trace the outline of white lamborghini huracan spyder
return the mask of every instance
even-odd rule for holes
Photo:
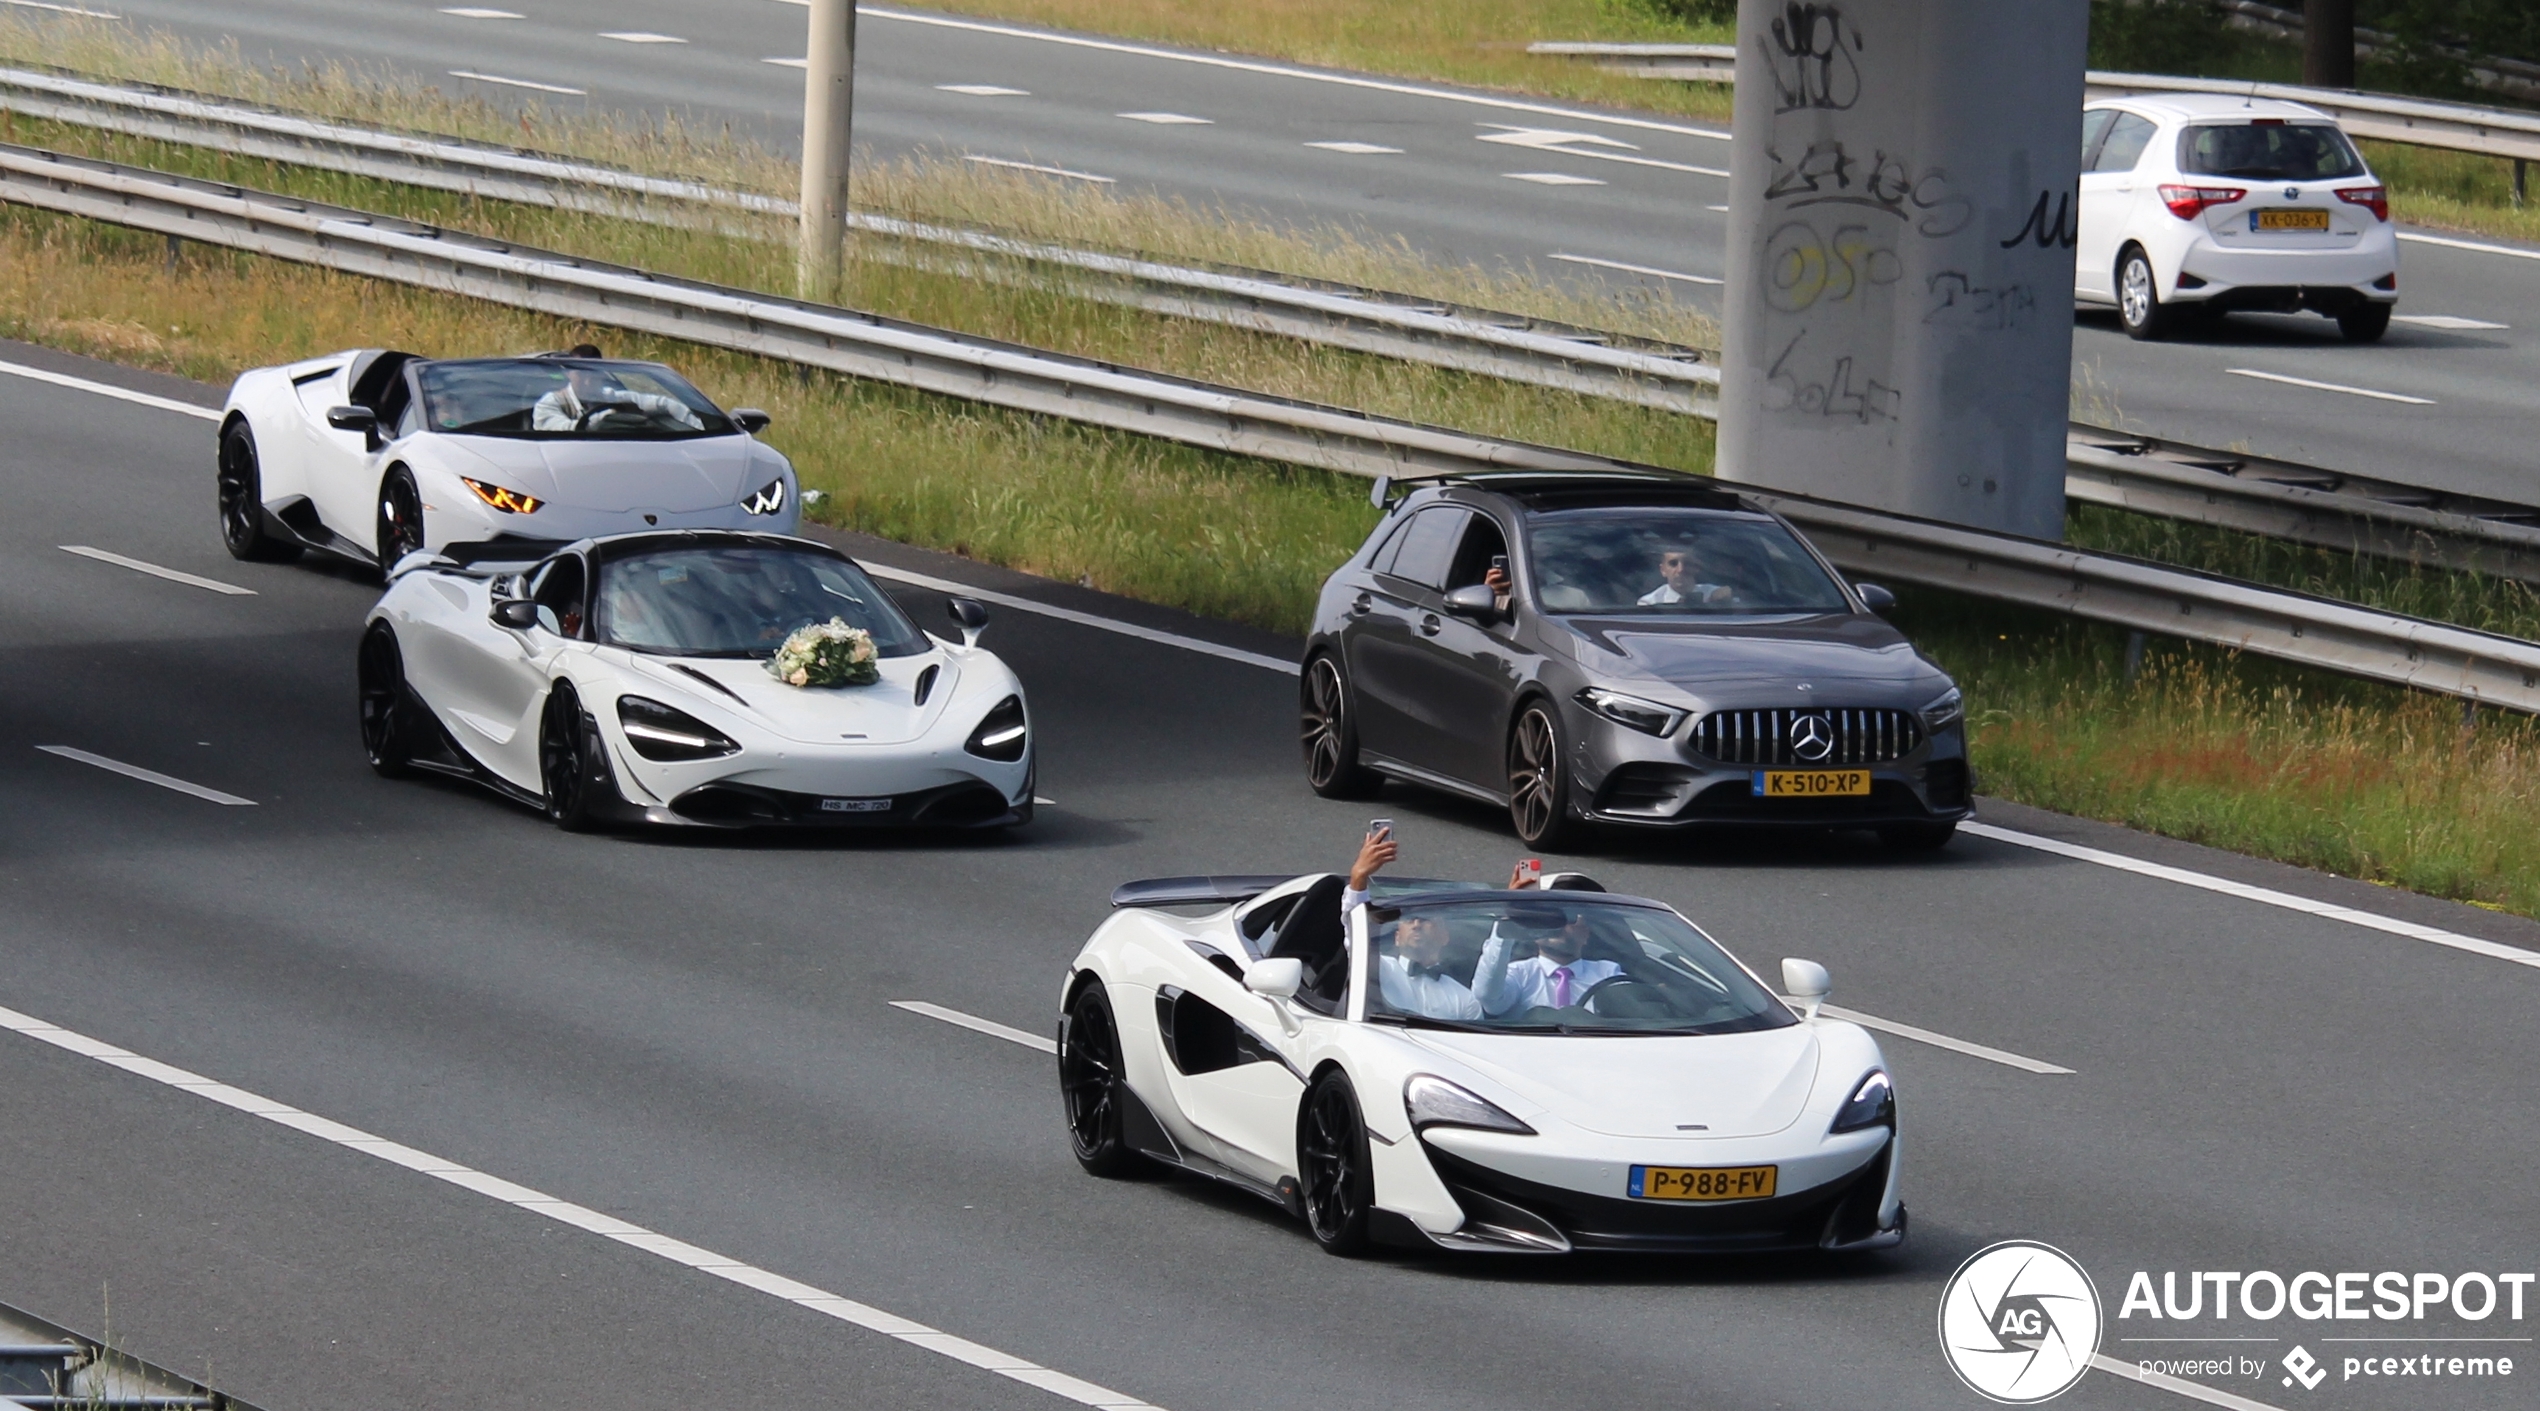
[[[1586,890],[1487,891],[1471,884],[1378,880],[1372,901],[1343,918],[1341,876],[1178,878],[1128,884],[1071,966],[1062,993],[1058,1071],[1075,1154],[1090,1173],[1115,1177],[1160,1161],[1250,1190],[1302,1217],[1324,1249],[1351,1254],[1373,1243],[1492,1252],[1869,1250],[1898,1244],[1905,1236],[1894,1094],[1879,1047],[1864,1029],[1816,1014],[1828,986],[1822,966],[1784,961],[1795,1010],[1683,916],[1656,902]]]
[[[240,559],[277,559],[315,548],[388,570],[408,553],[454,543],[514,538],[547,548],[593,536],[650,528],[728,528],[791,534],[799,527],[798,487],[788,460],[754,438],[769,420],[756,410],[722,411],[675,372],[658,364],[605,360],[588,346],[567,354],[435,361],[396,351],[351,351],[241,374],[226,401],[219,438],[217,501],[223,542]]]
[[[576,831],[616,822],[721,826],[897,826],[985,829],[1030,821],[1035,759],[1023,689],[1010,669],[975,642],[988,617],[977,602],[954,599],[959,645],[923,634],[849,558],[817,542],[774,535],[701,530],[648,532],[580,541],[535,562],[523,562],[509,543],[457,544],[402,560],[368,619],[358,657],[361,739],[372,766],[385,776],[432,771],[478,781]],[[871,635],[880,679],[868,685],[805,689],[774,678],[767,660],[795,629],[838,619]]]

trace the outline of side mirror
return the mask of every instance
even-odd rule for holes
[[[768,427],[773,420],[767,411],[754,408],[736,408],[730,414],[732,420],[744,433],[755,435]]]
[[[1803,1018],[1814,1019],[1830,990],[1830,977],[1825,967],[1819,963],[1803,959],[1787,958],[1782,962],[1783,988],[1788,998],[1796,1002],[1802,1011]]]
[[[1893,592],[1878,584],[1870,582],[1859,582],[1853,586],[1865,605],[1875,613],[1884,614],[1896,607],[1897,599]]]
[[[541,606],[531,599],[512,599],[497,602],[489,616],[494,625],[521,632],[539,624]]]
[[[378,449],[382,441],[376,412],[369,408],[348,405],[331,408],[326,414],[327,424],[334,430],[363,434],[366,449]]]
[[[1247,989],[1254,993],[1276,999],[1291,998],[1299,992],[1303,983],[1302,961],[1291,956],[1257,961],[1246,972],[1244,982]]]
[[[948,606],[949,615],[960,628],[965,646],[974,646],[990,620],[985,606],[973,599],[957,597],[950,600]]]
[[[1450,615],[1471,621],[1488,623],[1499,616],[1497,599],[1492,589],[1485,585],[1471,585],[1451,590],[1444,598],[1443,606]]]

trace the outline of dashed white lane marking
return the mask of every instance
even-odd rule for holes
[[[63,552],[111,564],[156,577],[228,595],[250,596],[257,595],[255,590],[209,578],[191,574],[84,545],[61,545]]]
[[[990,603],[1097,629],[1295,676],[1300,673],[1299,665],[1291,661],[1060,607],[917,573],[864,561],[860,564],[870,576]]]
[[[586,89],[501,76],[466,70],[450,70],[448,75],[457,78],[568,96],[588,96]]]
[[[807,58],[795,57],[770,57],[762,59],[764,63],[798,69],[807,69]]]
[[[1171,112],[1124,112],[1114,115],[1121,118],[1160,125],[1214,125],[1213,119]]]
[[[1056,800],[1045,797],[1035,795],[1032,801],[1036,806],[1056,806]]]
[[[896,1000],[888,1002],[894,1007],[1054,1055],[1058,1046],[1053,1039],[924,1001]]]
[[[2233,1411],[2279,1411],[2276,1407],[2225,1391],[2155,1371],[2150,1371],[2102,1354],[2092,1354],[2091,1365],[2101,1371],[2151,1387]]]
[[[1828,1004],[1820,1006],[1820,1012],[1826,1016],[1951,1051],[2039,1074],[2072,1075],[2075,1070],[1992,1047],[1954,1038],[1932,1031]]]
[[[2432,399],[2245,368],[2228,368],[2230,374],[2288,385],[2397,403],[2416,405],[2435,405]]]
[[[2396,235],[2399,240],[2476,252],[2540,260],[2540,250],[2507,246],[2405,232]]]
[[[1027,90],[988,84],[940,84],[934,86],[938,90],[969,96],[987,97],[1008,96],[1030,96]]]
[[[2394,314],[2392,321],[2447,331],[2506,330],[2511,326],[2501,323],[2450,315],[2406,315]]]
[[[1725,213],[1731,208],[1724,204],[1706,204],[1705,209],[1712,212]]]
[[[12,376],[72,389],[216,422],[221,418],[221,411],[87,379],[12,363],[0,362],[0,374]]]
[[[2275,907],[2540,969],[2540,953],[2441,929],[2092,848],[1971,821],[1959,824],[1961,831],[1989,839]]]
[[[965,153],[965,160],[978,164],[1027,171],[1102,184],[1115,184],[1116,178],[1060,167]]]
[[[670,44],[683,45],[690,42],[685,38],[650,31],[622,31],[618,32],[601,32],[598,37],[615,41],[636,44]]]
[[[1635,165],[1724,178],[1730,175],[1726,170],[1629,155],[1640,150],[1636,145],[1594,134],[1486,123],[1479,125],[1500,130],[1477,137],[1481,142],[1516,146],[1558,155],[1620,162]]]
[[[110,12],[86,8],[73,4],[52,3],[48,0],[0,0],[0,4],[5,4],[15,7],[41,10],[86,18],[110,20],[120,20],[123,16]]]
[[[1318,72],[1284,65],[1206,54],[1186,53],[1149,46],[1054,33],[929,13],[908,12],[858,5],[859,17],[956,29],[1060,45],[1336,85],[1557,118],[1568,121],[1726,141],[1730,135],[1723,130],[1565,108],[1555,105],[1446,90],[1354,75]],[[810,0],[781,0],[788,4],[807,5]]]
[[[1082,1405],[1114,1411],[1156,1411],[1141,1400],[593,1210],[146,1057],[10,1009],[0,1008],[0,1028],[427,1176],[818,1313],[1037,1388]]]
[[[1563,173],[1543,172],[1510,172],[1501,174],[1504,178],[1548,186],[1601,186],[1608,183],[1598,179]]]
[[[1305,147],[1353,155],[1402,154],[1402,148],[1356,141],[1319,141],[1304,143]]]
[[[255,806],[256,801],[223,792],[72,747],[53,745],[36,746],[39,751],[84,764],[129,778],[226,806]]]
[[[506,10],[472,7],[441,7],[440,13],[467,19],[511,21],[525,19],[523,14]]]

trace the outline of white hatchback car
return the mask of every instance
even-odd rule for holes
[[[2085,108],[2076,279],[2080,301],[2116,305],[2127,333],[2142,340],[2163,336],[2188,313],[2312,310],[2336,319],[2348,340],[2373,341],[2386,332],[2397,297],[2398,249],[2385,191],[2334,119],[2306,105],[2217,94],[2159,94],[2100,100]]]

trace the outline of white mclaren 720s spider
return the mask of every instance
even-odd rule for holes
[[[755,439],[769,418],[755,409],[722,410],[668,366],[600,357],[588,345],[565,354],[442,360],[383,350],[351,351],[241,374],[221,415],[216,500],[224,544],[240,559],[286,559],[310,548],[388,570],[409,553],[449,543],[526,540],[529,555],[588,537],[653,528],[726,528],[790,534],[800,526],[796,473],[783,455]]]
[[[1896,1107],[1884,1057],[1867,1031],[1817,1013],[1828,985],[1821,965],[1785,960],[1787,1003],[1689,920],[1661,903],[1601,892],[1583,878],[1561,889],[1486,890],[1474,884],[1379,879],[1370,901],[1344,916],[1341,876],[1176,878],[1126,884],[1067,972],[1057,1062],[1074,1152],[1087,1171],[1109,1177],[1166,1164],[1254,1192],[1302,1218],[1325,1250],[1352,1254],[1375,1244],[1481,1252],[1558,1253],[1581,1250],[1707,1253],[1883,1249],[1905,1238]]]
[[[1006,665],[976,642],[988,616],[976,601],[953,599],[959,643],[922,633],[850,558],[812,540],[721,530],[650,531],[581,541],[524,562],[510,543],[458,544],[404,558],[368,619],[358,655],[361,740],[373,768],[391,777],[422,770],[475,780],[576,832],[621,823],[745,827],[997,828],[1030,821],[1035,760],[1024,689]],[[839,622],[870,636],[869,683],[829,686],[793,685],[771,673],[770,658],[800,628]]]

